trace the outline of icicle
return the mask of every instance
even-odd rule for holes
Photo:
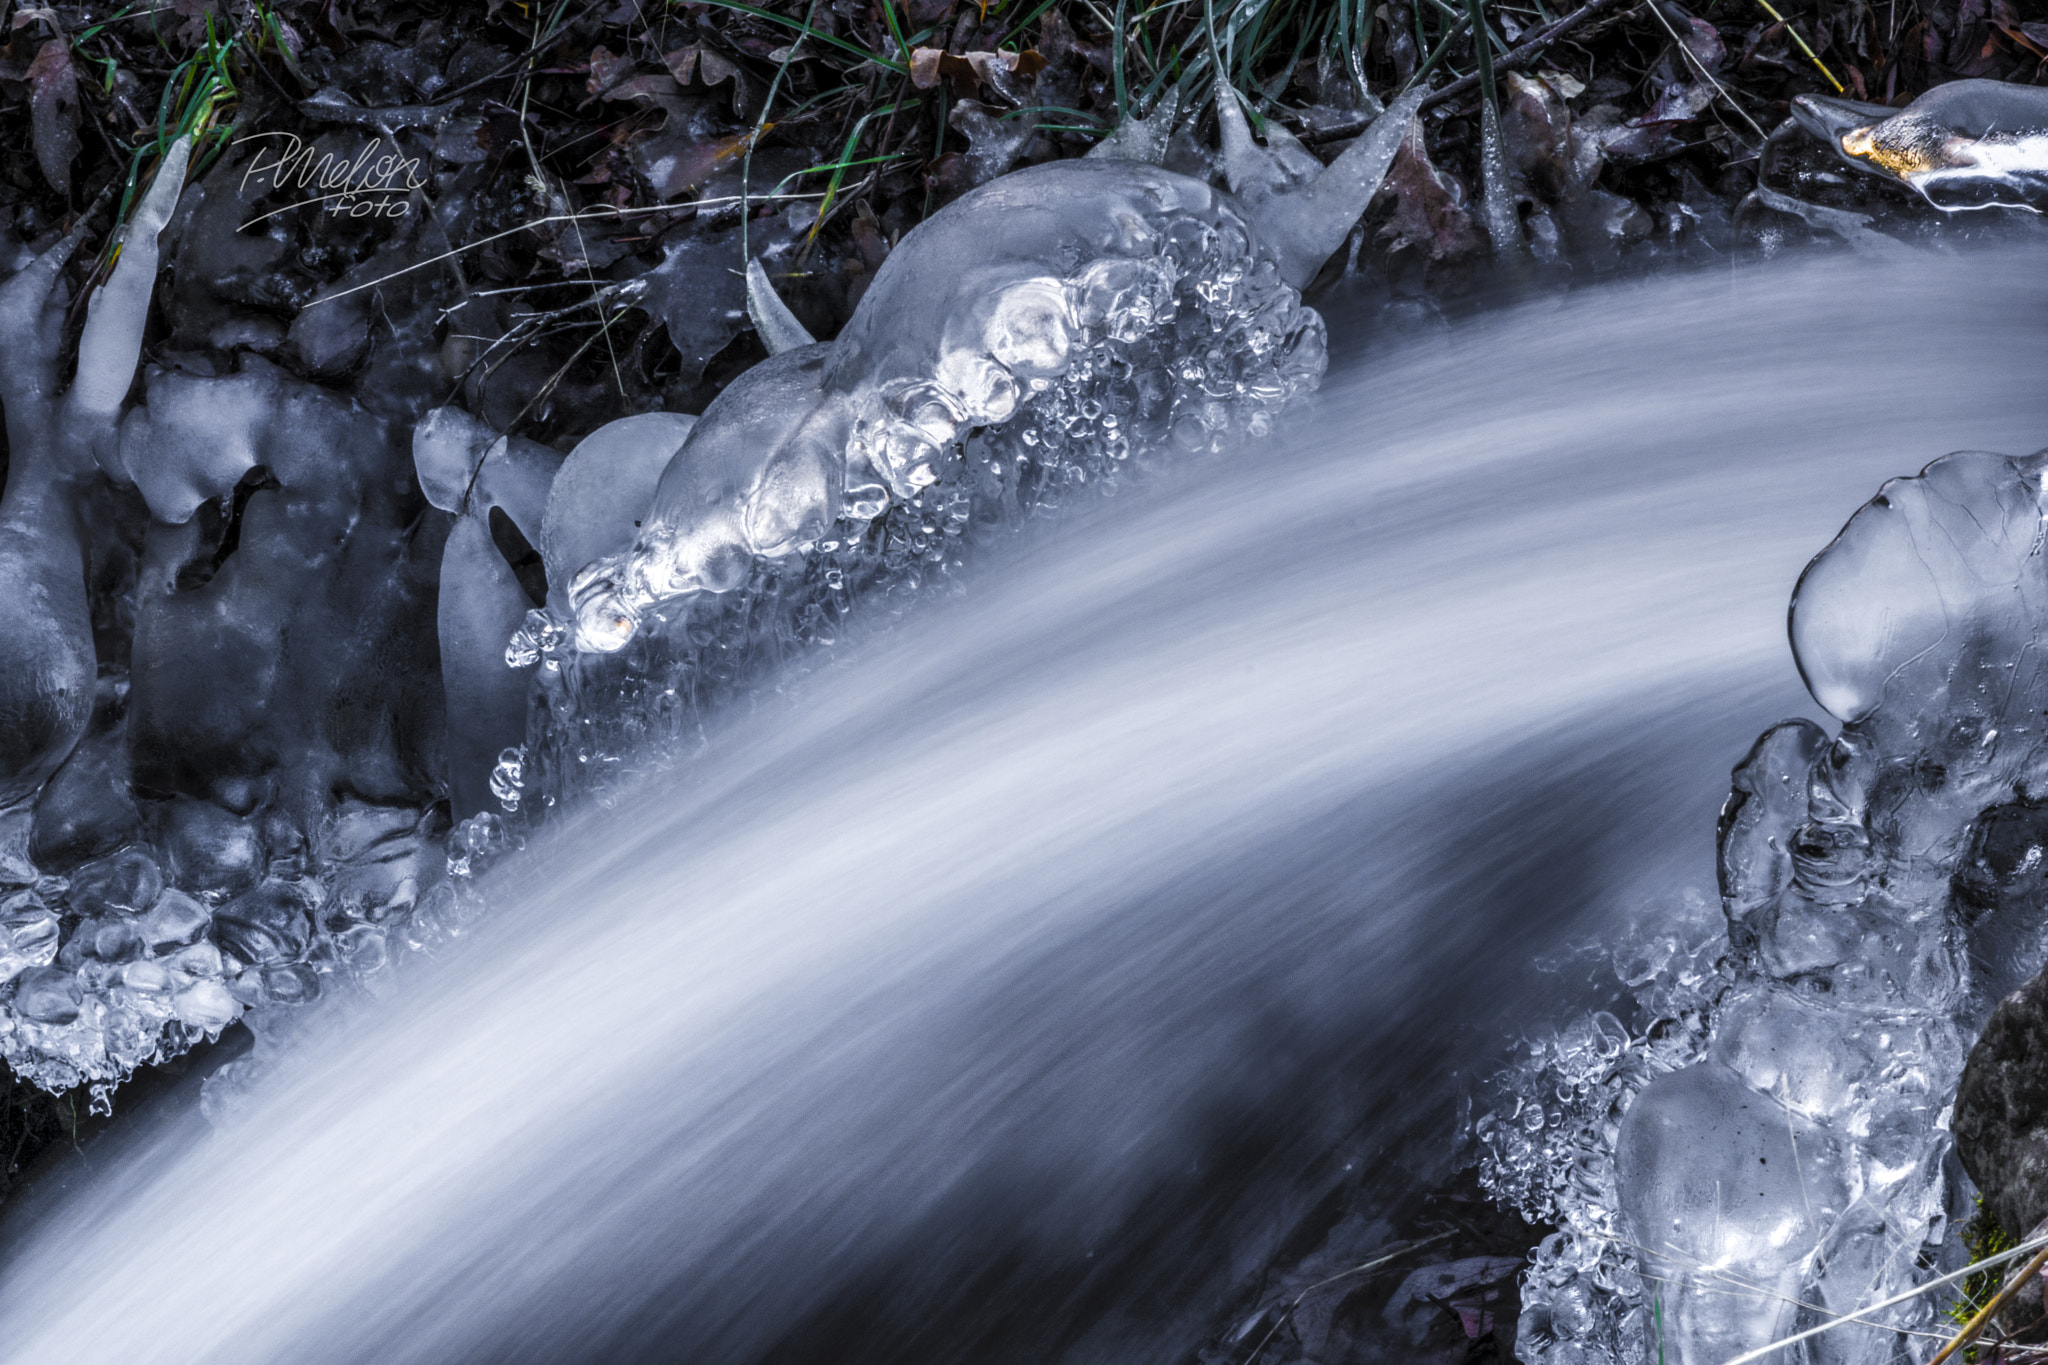
[[[757,333],[771,355],[815,344],[814,339],[777,295],[758,259],[752,259],[747,265],[747,311]]]
[[[506,548],[505,529],[493,524],[501,516],[528,548],[541,544],[543,516],[563,458],[552,449],[523,438],[498,437],[475,464],[441,559],[437,612],[441,670],[447,717],[446,760],[452,813],[458,821],[491,806],[490,778],[498,755],[525,737],[528,674],[506,668],[505,644],[536,604]],[[444,420],[435,428],[452,430],[457,423]],[[422,442],[416,432],[416,461]]]
[[[131,219],[113,274],[93,298],[80,341],[76,378],[66,400],[67,423],[103,422],[109,432],[132,383],[159,262],[159,233],[169,221],[183,187],[191,149],[190,136],[177,140],[163,158],[154,181]]]
[[[1509,179],[1498,110],[1490,100],[1481,100],[1481,219],[1495,254],[1500,257],[1519,253],[1524,244],[1514,194]]]
[[[1175,86],[1165,93],[1147,117],[1126,116],[1110,135],[1085,155],[1093,158],[1129,160],[1156,166],[1163,164],[1181,107],[1180,91]]]
[[[1219,86],[1216,102],[1222,167],[1230,190],[1249,205],[1290,185],[1293,181],[1275,155],[1259,147],[1255,141],[1236,92],[1228,86]]]
[[[1298,289],[1306,286],[1327,259],[1340,247],[1380,187],[1427,93],[1417,88],[1403,95],[1332,163],[1313,178],[1289,188],[1278,156],[1250,145],[1248,128],[1236,153],[1232,153],[1232,122],[1243,127],[1243,118],[1230,99],[1219,102],[1219,111],[1230,104],[1231,112],[1220,116],[1224,128],[1226,168],[1263,241],[1279,260],[1284,278]]]
[[[10,441],[11,465],[0,507],[0,637],[8,642],[0,667],[0,768],[0,808],[33,793],[73,750],[91,718],[97,665],[85,586],[85,551],[73,500],[95,454],[113,458],[118,407],[133,379],[157,258],[154,244],[182,185],[189,143],[175,143],[130,232],[135,258],[125,261],[93,303],[81,345],[77,382],[59,409],[55,397],[63,312],[60,271],[83,237],[91,210],[52,248],[0,286],[0,349],[9,359],[0,383]]]

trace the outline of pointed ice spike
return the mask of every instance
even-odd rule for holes
[[[158,236],[172,214],[183,187],[192,144],[190,136],[178,139],[164,156],[153,182],[130,222],[115,269],[105,285],[93,296],[80,343],[77,373],[66,402],[74,421],[112,422],[133,381],[158,265]]]
[[[1520,222],[1508,173],[1501,126],[1497,111],[1491,103],[1482,100],[1481,119],[1481,219],[1495,255],[1500,256],[1518,253],[1523,244]]]
[[[1085,155],[1095,158],[1132,160],[1152,165],[1162,165],[1181,105],[1179,88],[1168,89],[1145,119],[1127,115],[1111,134]]]
[[[1382,184],[1427,92],[1416,87],[1395,100],[1378,119],[1312,182],[1286,192],[1244,195],[1247,208],[1261,236],[1279,260],[1283,277],[1297,288],[1306,287],[1328,258],[1339,248]]]
[[[762,265],[756,259],[749,261],[747,269],[747,312],[758,334],[771,355],[814,344],[813,338],[775,292]]]
[[[1270,193],[1287,184],[1289,178],[1275,156],[1255,143],[1241,105],[1241,98],[1229,85],[1219,85],[1216,103],[1221,145],[1221,159],[1226,180],[1232,192],[1249,203],[1263,193]]]
[[[83,239],[90,224],[110,194],[104,191],[61,239],[0,284],[0,350],[6,351],[8,362],[0,367],[0,400],[5,402],[10,430],[28,421],[31,406],[50,397],[55,381],[56,333],[62,326],[61,308],[51,309],[51,297],[61,271]]]

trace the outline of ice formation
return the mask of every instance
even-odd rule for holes
[[[166,346],[125,416],[156,271],[157,230],[182,223],[174,333],[212,343],[247,332],[207,290],[274,265],[286,239],[233,231],[256,214],[244,180],[213,176],[180,199],[186,148],[172,152],[130,228],[119,266],[95,299],[69,394],[57,393],[59,269],[88,223],[0,286],[0,321],[18,358],[3,382],[12,454],[0,554],[25,665],[1,670],[0,1053],[16,1073],[51,1088],[107,1084],[244,1016],[278,1027],[338,979],[373,987],[409,949],[432,949],[480,912],[468,879],[519,837],[516,812],[591,790],[651,740],[672,739],[802,643],[832,639],[857,600],[879,617],[942,582],[989,536],[1080,498],[1113,494],[1138,468],[1259,435],[1318,384],[1324,365],[1322,323],[1299,294],[1365,209],[1417,114],[1416,90],[1326,168],[1274,126],[1261,146],[1227,98],[1222,164],[1234,194],[1157,166],[1178,111],[1167,105],[1088,160],[1033,167],[974,190],[903,238],[834,342],[815,343],[750,261],[746,309],[772,358],[737,379],[701,418],[650,412],[604,425],[566,455],[419,396],[442,380],[418,326],[372,346],[372,296],[350,290],[437,249],[466,202],[458,187],[340,277],[333,305],[301,308],[285,336],[198,353]],[[323,379],[366,365],[351,394],[298,377],[269,356]],[[121,620],[91,620],[86,576],[115,607]],[[83,539],[107,525],[125,526],[119,546]]]
[[[1814,95],[1796,96],[1792,111],[1801,124],[1853,167],[1912,188],[1937,207],[1949,211],[2007,207],[2037,209],[2048,200],[2048,89],[1985,79],[1965,79],[1936,86],[1901,110]]]
[[[0,816],[0,1054],[16,1074],[55,1090],[90,1082],[97,1097],[136,1066],[213,1035],[249,1010],[305,1004],[336,974],[366,980],[382,972],[402,937],[437,921],[411,913],[443,885],[445,819],[432,809],[444,728],[433,628],[434,578],[446,525],[423,517],[398,423],[248,353],[231,375],[165,364],[146,367],[143,402],[124,414],[157,273],[156,233],[180,211],[191,234],[206,188],[179,197],[188,149],[180,143],[166,158],[129,228],[111,279],[93,300],[70,392],[55,398],[61,318],[58,267],[92,220],[0,288],[10,345],[8,511],[15,633],[39,663],[0,672],[15,716]]]
[[[1527,1279],[1520,1348],[1531,1363],[1658,1360],[1709,1365],[1892,1296],[1963,1259],[1949,1223],[1964,1207],[1946,1120],[1968,1045],[1991,1005],[2048,960],[2048,893],[2032,869],[2048,839],[2048,676],[2037,643],[2048,614],[2048,453],[2024,458],[1964,452],[1885,486],[1804,573],[1794,598],[1791,628],[1797,662],[1814,698],[1843,723],[1837,736],[1801,719],[1772,728],[1736,770],[1719,837],[1724,934],[1678,934],[1657,962],[1616,972],[1637,990],[1633,1026],[1603,1015],[1541,1045],[1503,1080],[1510,1102],[1479,1121],[1483,1173],[1498,1197],[1562,1226],[1538,1251]],[[1849,1362],[1926,1357],[1939,1304],[1922,1297],[1815,1336],[1788,1359]]]
[[[1142,161],[1096,158],[1025,168],[970,193],[906,235],[835,342],[815,345],[775,299],[764,272],[750,272],[751,309],[776,353],[721,394],[666,463],[650,504],[615,503],[636,513],[637,533],[566,578],[550,555],[550,610],[530,619],[508,657],[546,661],[529,742],[499,769],[500,787],[538,786],[547,801],[588,786],[624,753],[686,729],[704,705],[798,642],[834,635],[854,597],[912,594],[960,565],[985,535],[1078,496],[1113,493],[1130,472],[1163,455],[1210,452],[1268,431],[1278,414],[1317,386],[1325,363],[1320,321],[1298,296],[1376,191],[1422,97],[1417,91],[1395,105],[1327,169],[1275,126],[1262,149],[1226,98],[1223,163],[1236,197]]]
[[[121,264],[92,301],[74,382],[60,397],[57,349],[67,299],[60,272],[84,236],[90,215],[0,286],[0,328],[8,358],[0,378],[11,456],[4,501],[0,501],[0,592],[13,659],[0,678],[0,808],[33,793],[67,756],[82,735],[91,714],[96,670],[87,598],[85,531],[76,507],[97,460],[108,457],[115,439],[119,406],[133,377],[157,262],[156,239],[177,200],[191,147],[183,141],[173,145],[129,226]]]

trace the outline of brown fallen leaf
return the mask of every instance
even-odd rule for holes
[[[630,71],[632,64],[629,57],[612,54],[605,46],[600,45],[593,48],[589,60],[589,69],[586,84],[587,93],[592,96],[602,96],[615,85]]]
[[[32,141],[37,161],[48,183],[61,195],[69,196],[71,185],[71,164],[81,147],[78,131],[79,110],[76,75],[67,41],[60,36],[44,42],[26,74],[30,90]]]
[[[660,200],[667,200],[704,182],[723,166],[746,153],[756,134],[750,130],[711,140],[694,140],[685,130],[664,128],[653,136],[633,144],[629,154]],[[761,131],[774,127],[769,123]]]
[[[1046,59],[1039,52],[977,51],[957,54],[933,48],[919,48],[912,51],[911,74],[913,85],[921,89],[935,88],[942,79],[949,82],[957,98],[973,99],[983,84],[1014,101],[1021,102],[1020,82],[1029,79],[1046,66]]]
[[[1411,245],[1423,247],[1432,262],[1474,254],[1487,244],[1465,205],[1465,193],[1455,178],[1437,169],[1427,156],[1419,121],[1410,129],[1389,170],[1380,193],[1394,195],[1397,206],[1380,233],[1393,251]]]

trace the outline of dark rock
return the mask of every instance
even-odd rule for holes
[[[1956,1100],[1953,1127],[1961,1163],[1982,1194],[1986,1207],[2004,1230],[2016,1234],[2048,1218],[2048,972],[2026,983],[1997,1006],[1966,1064]]]

